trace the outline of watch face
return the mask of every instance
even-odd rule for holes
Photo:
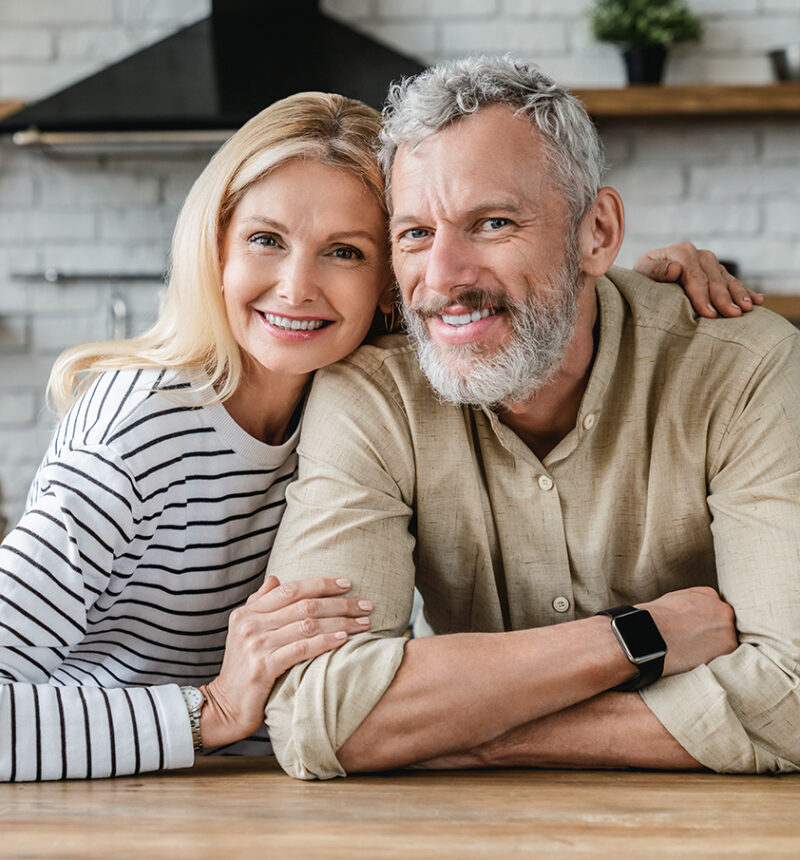
[[[181,690],[188,709],[191,713],[199,711],[204,703],[205,700],[203,695],[198,688],[187,686],[183,686]]]
[[[665,655],[667,648],[666,644],[650,614],[645,609],[615,617],[612,622],[618,633],[618,637],[630,660],[635,663],[639,663]]]

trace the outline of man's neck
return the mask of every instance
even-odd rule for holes
[[[512,429],[541,461],[574,428],[582,398],[590,376],[596,348],[595,327],[598,315],[598,308],[594,281],[591,277],[578,298],[578,312],[574,335],[567,349],[564,364],[538,392],[527,402],[502,405],[497,412],[500,420]]]

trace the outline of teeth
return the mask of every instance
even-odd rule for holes
[[[326,320],[294,320],[266,312],[262,315],[272,324],[281,329],[294,331],[299,330],[315,330],[320,328],[326,324]]]
[[[485,308],[481,310],[468,313],[454,315],[448,314],[442,314],[441,319],[449,325],[459,327],[483,319],[495,313],[495,310],[491,308]]]

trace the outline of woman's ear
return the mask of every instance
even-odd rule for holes
[[[378,302],[378,306],[381,312],[385,314],[389,314],[396,308],[398,299],[398,292],[396,283],[391,279],[381,293]]]
[[[600,189],[592,208],[582,221],[579,228],[579,244],[581,259],[581,267],[584,274],[597,277],[604,274],[611,267],[621,247],[624,235],[624,207],[619,193],[613,188],[607,186]]]

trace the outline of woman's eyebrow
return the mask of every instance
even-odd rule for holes
[[[375,245],[379,245],[379,241],[376,238],[373,233],[363,230],[345,230],[343,231],[338,231],[329,235],[329,241],[338,241],[358,239],[363,239]]]
[[[264,216],[252,215],[243,218],[241,223],[245,225],[255,225],[269,228],[279,232],[288,232],[288,227],[280,222],[278,222],[273,219]]]

